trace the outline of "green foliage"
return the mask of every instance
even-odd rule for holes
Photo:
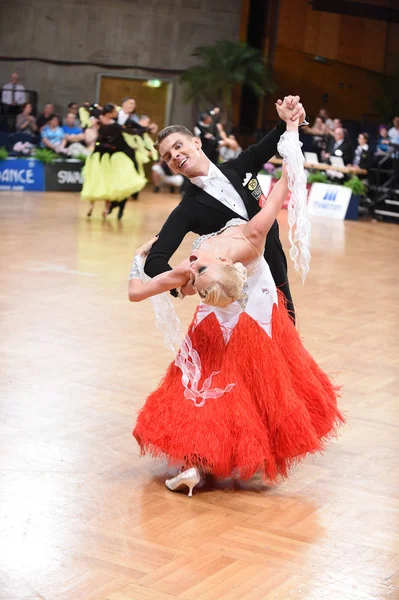
[[[78,154],[78,155],[74,157],[75,159],[79,160],[83,163],[85,163],[87,158],[88,157],[84,154]]]
[[[325,173],[320,172],[316,172],[314,173],[309,173],[307,177],[307,182],[310,184],[317,182],[323,183],[327,183],[329,182],[328,178],[325,174]]]
[[[352,194],[359,196],[365,196],[367,190],[366,186],[363,181],[362,181],[356,176],[352,176],[349,180],[344,183],[344,187],[350,188],[352,190]]]
[[[7,159],[9,154],[7,150],[3,145],[1,148],[0,146],[0,160],[5,160]]]
[[[189,68],[182,74],[181,79],[185,89],[185,101],[190,102],[197,99],[201,104],[210,103],[214,105],[219,105],[229,118],[231,117],[232,101],[232,93],[235,85],[247,85],[258,97],[274,90],[275,86],[267,72],[267,62],[258,50],[243,42],[234,42],[226,40],[219,40],[215,44],[203,47],[197,47],[192,55],[199,59],[200,64]]]
[[[273,174],[273,178],[279,180],[281,178],[282,174],[282,170],[280,169],[276,169],[274,173]]]
[[[46,148],[37,148],[35,151],[33,156],[38,160],[46,164],[50,164],[54,162],[58,157],[58,155],[51,150]]]

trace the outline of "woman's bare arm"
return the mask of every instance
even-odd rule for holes
[[[189,259],[186,259],[173,269],[160,274],[155,277],[148,282],[144,282],[140,279],[135,277],[129,280],[129,300],[132,302],[139,302],[145,299],[182,286],[188,282],[190,278],[189,269]],[[137,251],[136,255],[145,258],[157,238],[155,237]]]
[[[288,177],[285,163],[283,163],[282,171],[282,175],[280,179],[273,188],[260,212],[254,216],[251,220],[242,227],[243,232],[247,239],[261,252],[264,248],[266,236],[274,221],[278,215],[287,196],[288,192]],[[298,119],[294,122],[289,120],[287,123],[287,131],[298,131]]]

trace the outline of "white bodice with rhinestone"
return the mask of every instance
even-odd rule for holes
[[[246,292],[248,296],[248,300],[245,308],[245,312],[256,321],[271,338],[272,333],[271,330],[271,322],[273,306],[278,303],[276,287],[268,265],[263,255],[247,266],[248,278]],[[237,301],[224,308],[211,306],[201,303],[197,313],[196,326],[207,316],[211,313],[214,313],[221,326],[225,341],[227,343],[238,321],[240,316],[244,311]],[[244,220],[235,218],[229,221],[220,231],[198,237],[193,244],[193,249],[199,249],[204,242],[209,239],[220,234],[228,228],[237,226],[246,222]]]

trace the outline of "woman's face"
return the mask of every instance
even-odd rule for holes
[[[49,122],[49,126],[53,129],[57,128],[59,125],[59,121],[58,117],[53,117]]]
[[[24,109],[24,114],[29,115],[31,114],[33,109],[32,104],[28,103],[28,105],[27,103]]]
[[[202,291],[209,287],[209,286],[215,279],[217,275],[217,271],[220,266],[224,264],[232,264],[230,261],[216,258],[213,253],[206,250],[199,249],[191,253],[189,259],[190,263],[189,270],[192,282],[198,291]]]
[[[387,136],[387,129],[385,128],[381,128],[380,131],[380,136],[384,138],[388,137]]]

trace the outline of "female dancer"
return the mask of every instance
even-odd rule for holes
[[[158,388],[148,398],[140,413],[133,433],[143,452],[149,451],[155,456],[165,456],[171,464],[184,464],[184,470],[176,477],[165,482],[168,489],[175,491],[187,485],[190,497],[202,474],[208,472],[219,477],[249,478],[259,471],[269,482],[288,475],[289,468],[310,453],[322,450],[326,441],[344,420],[337,407],[337,389],[304,348],[284,305],[283,297],[277,291],[263,253],[266,236],[286,197],[289,185],[294,192],[297,183],[306,184],[296,122],[288,122],[286,131],[281,137],[278,148],[286,162],[281,180],[274,188],[261,211],[249,223],[235,218],[219,232],[199,238],[194,244],[190,257],[173,270],[162,274],[145,283],[139,277],[144,258],[154,240],[139,249],[133,262],[129,287],[129,300],[137,301],[183,285],[191,279],[202,300],[183,343]]]
[[[95,201],[105,200],[105,209],[103,213],[103,218],[107,217],[110,202],[114,201],[120,203],[133,194],[140,191],[146,185],[146,178],[138,173],[138,169],[134,151],[125,141],[123,134],[128,133],[134,134],[134,130],[130,130],[118,124],[115,120],[117,115],[116,108],[113,104],[107,104],[97,114],[100,124],[94,151],[87,159],[83,172],[84,180],[81,196],[83,200],[90,201],[90,209],[86,216],[91,217]]]

